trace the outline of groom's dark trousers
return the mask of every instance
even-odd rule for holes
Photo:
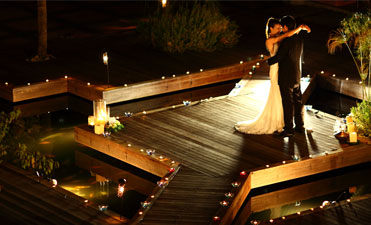
[[[304,126],[303,117],[303,112],[302,96],[300,88],[300,85],[295,85],[294,87],[290,87],[280,86],[280,90],[281,94],[283,107],[284,111],[284,119],[285,125],[284,130],[289,133],[293,133],[293,118],[295,118],[295,125],[297,128],[301,128]]]
[[[303,116],[303,111],[302,96],[300,88],[301,71],[301,67],[303,47],[303,32],[293,36],[283,40],[275,56],[268,59],[269,66],[278,62],[279,64],[279,70],[278,83],[280,87],[284,113],[284,118],[285,126],[284,128],[285,132],[292,133],[293,131],[293,120],[295,116],[295,125],[297,129],[302,129],[304,125]]]

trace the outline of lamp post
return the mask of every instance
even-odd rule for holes
[[[161,0],[162,4],[162,7],[165,8],[167,4],[167,0]]]
[[[109,88],[109,74],[108,59],[108,55],[107,51],[103,53],[103,62],[106,67],[107,75],[107,84]]]

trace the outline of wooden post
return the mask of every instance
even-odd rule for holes
[[[47,15],[46,0],[38,0],[37,5],[38,3],[38,19],[37,17],[38,23],[38,55],[40,59],[47,58]]]

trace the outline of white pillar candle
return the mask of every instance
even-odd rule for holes
[[[349,137],[349,142],[352,143],[356,143],[357,141],[357,133],[355,132],[350,132],[352,133],[348,133],[350,134]]]
[[[96,125],[94,126],[94,130],[95,134],[98,134],[99,135],[104,133],[104,125],[98,124],[100,125]]]
[[[355,124],[352,122],[351,122],[347,124],[349,134],[350,133],[355,132]]]

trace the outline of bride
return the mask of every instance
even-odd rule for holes
[[[269,71],[269,75],[271,83],[268,98],[263,109],[255,119],[247,121],[243,121],[239,122],[235,125],[235,129],[240,132],[244,133],[253,134],[271,134],[275,132],[282,132],[284,126],[284,122],[282,102],[280,90],[278,83],[278,63],[274,63],[276,64],[271,65]],[[272,17],[268,19],[266,26],[266,35],[267,39],[265,43],[266,47],[269,52],[271,57],[275,55],[278,49],[279,44],[282,40],[286,38],[294,35],[298,33],[302,30],[311,30],[307,25],[301,25],[297,28],[288,32],[281,34],[282,27],[279,20]]]

